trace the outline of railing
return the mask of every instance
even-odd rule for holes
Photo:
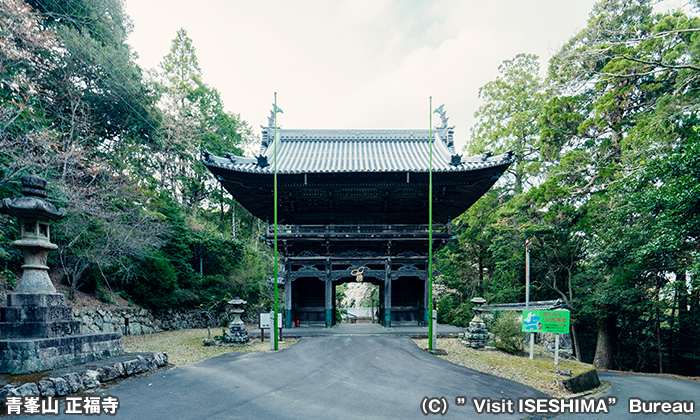
[[[305,237],[309,236],[318,237],[388,237],[408,235],[427,238],[428,235],[429,225],[425,224],[417,224],[411,225],[405,224],[383,225],[368,225],[359,224],[355,225],[277,225],[277,231],[278,237]],[[451,235],[450,224],[433,224],[433,233],[435,236],[442,237]],[[274,226],[267,223],[266,230],[266,236],[270,237],[274,235]]]

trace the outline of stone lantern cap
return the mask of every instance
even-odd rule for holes
[[[34,174],[30,174],[21,178],[22,186],[21,191],[25,196],[12,199],[8,198],[3,199],[0,203],[0,213],[7,214],[16,217],[25,219],[29,218],[46,219],[56,221],[66,216],[67,212],[65,208],[58,209],[52,204],[43,199],[47,197],[46,189],[46,180]]]
[[[484,303],[486,303],[486,299],[482,297],[473,297],[475,298],[471,299],[471,302],[475,304],[480,305]]]
[[[238,305],[242,305],[247,303],[247,301],[243,300],[239,297],[237,297],[233,299],[229,301],[228,300],[228,304],[238,306]]]

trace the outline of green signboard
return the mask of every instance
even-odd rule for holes
[[[522,328],[522,332],[564,333],[569,333],[570,319],[570,310],[523,310]]]

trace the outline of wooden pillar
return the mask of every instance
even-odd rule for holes
[[[326,261],[326,268],[325,291],[325,321],[326,327],[332,327],[333,316],[333,299],[334,301],[332,282],[332,277],[331,264],[329,258]]]
[[[285,328],[291,328],[292,318],[291,320],[292,298],[292,292],[291,269],[291,264],[288,258],[285,258],[286,271],[284,296],[285,302]]]
[[[391,258],[387,258],[385,261],[385,274],[384,297],[384,327],[391,327]]]

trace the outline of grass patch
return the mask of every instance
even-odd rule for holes
[[[518,356],[509,354],[496,350],[476,350],[465,346],[455,338],[438,340],[437,347],[447,351],[448,356],[437,356],[456,364],[472,369],[522,383],[554,397],[564,397],[572,395],[561,385],[560,381],[569,377],[558,375],[557,371],[570,370],[573,376],[584,373],[594,368],[593,366],[575,361],[559,358],[559,365],[554,364],[554,355],[543,350],[541,346],[535,346],[534,360],[530,361],[528,355]],[[427,339],[413,339],[420,348],[427,348],[428,344]]]
[[[184,329],[182,330],[169,331],[146,335],[128,336],[122,336],[121,341],[126,352],[164,352],[168,354],[169,363],[178,366],[182,366],[198,362],[227,353],[234,352],[261,353],[271,352],[269,340],[261,343],[259,339],[251,339],[246,346],[216,346],[204,347],[201,340],[208,337],[206,329]],[[279,342],[279,349],[282,350],[296,343],[298,339],[285,339]],[[217,334],[219,330],[213,329],[212,335]]]

